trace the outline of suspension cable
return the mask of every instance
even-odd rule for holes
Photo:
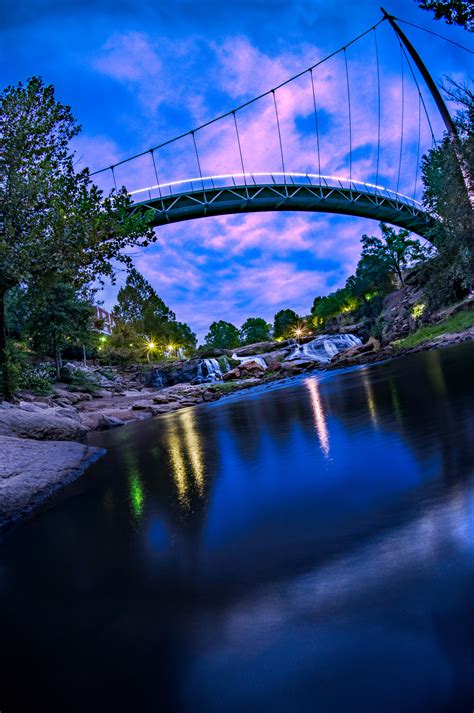
[[[204,184],[200,161],[195,137],[195,133],[193,130],[191,133],[196,157],[198,169],[201,181],[203,192],[204,190]],[[204,195],[205,197],[205,192]]]
[[[396,191],[398,194],[400,185],[401,171],[402,160],[403,150],[404,132],[405,110],[405,90],[404,67],[404,62],[403,49],[401,43],[399,42],[400,47],[401,69],[401,125],[400,146],[399,161],[397,181],[397,187]]]
[[[238,146],[239,152],[242,171],[244,178],[244,182],[246,185],[246,180],[245,169],[242,151],[241,147],[240,136],[237,121],[236,115],[235,111],[231,113],[233,114],[233,116]]]
[[[117,185],[116,181],[115,172],[114,170],[115,166],[111,166],[110,169],[111,170],[113,179],[114,185],[115,190],[117,191]]]
[[[313,70],[312,67],[309,71],[310,73],[312,90],[313,102],[314,114],[316,134],[317,152],[318,160],[318,175],[321,176],[321,161],[320,148],[319,125],[317,113],[317,109],[316,96],[314,84]]]
[[[352,125],[351,104],[350,85],[348,68],[347,53],[345,46],[343,49],[344,55],[345,66],[346,80],[347,89],[348,107],[349,131],[349,181],[352,182]]]
[[[154,152],[155,151],[188,136],[193,133],[203,129],[232,114],[244,108],[269,95],[298,78],[302,76],[311,69],[314,69],[326,62],[344,50],[357,42],[385,21],[385,16],[376,23],[353,39],[344,46],[339,48],[309,67],[308,67],[274,87],[234,108],[192,129],[152,147]],[[151,149],[143,151],[114,164],[116,166],[126,163],[149,153]],[[92,171],[91,176],[109,170],[110,166],[104,168],[93,172]]]
[[[403,45],[401,45],[404,56],[410,70],[413,79],[417,88],[419,96],[420,96],[424,111],[427,120],[431,135],[432,142],[435,147],[437,146],[437,142],[434,133],[430,118],[423,95],[422,94],[421,89],[412,65],[409,57]]]
[[[474,55],[474,51],[457,42],[437,33],[433,31],[413,23],[394,16],[393,18],[400,22],[411,26],[428,33],[446,41]]]
[[[379,179],[380,159],[381,135],[381,88],[380,67],[378,46],[377,33],[376,27],[373,31],[374,32],[375,52],[376,57],[377,79],[377,110],[378,118],[377,141],[377,152],[375,185],[378,186]]]
[[[416,168],[415,177],[414,190],[413,195],[413,199],[416,200],[417,184],[418,180],[419,166],[420,159],[421,141],[421,100],[422,98],[420,92],[418,95],[418,126],[417,149]]]
[[[278,133],[280,150],[282,166],[282,170],[285,175],[285,166],[282,141],[278,111],[276,99],[275,90],[272,92],[273,96],[274,106]],[[286,184],[286,176],[284,176],[284,181]]]
[[[162,197],[161,189],[156,166],[154,154],[154,150],[152,148],[150,151],[151,154],[154,171],[157,186],[158,186],[160,198]]]

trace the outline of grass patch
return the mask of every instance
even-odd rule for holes
[[[464,310],[438,323],[421,327],[413,333],[403,339],[392,342],[397,349],[403,349],[412,348],[441,335],[448,333],[454,333],[461,332],[468,329],[474,325],[474,310]]]

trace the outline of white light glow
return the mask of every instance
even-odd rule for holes
[[[223,174],[211,176],[196,177],[154,185],[128,192],[132,196],[147,192],[193,183],[202,183],[208,181],[212,182],[220,180],[231,179],[249,179],[265,177],[284,177],[314,179],[319,179],[319,181],[336,181],[349,184],[349,186],[354,185],[362,186],[392,194],[398,197],[403,198],[421,208],[422,204],[414,199],[406,195],[378,185],[363,181],[341,176],[312,174],[313,173],[287,172],[275,172],[255,173],[245,172],[247,173],[227,174]],[[248,186],[244,183],[242,187]]]

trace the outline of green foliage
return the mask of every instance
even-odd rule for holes
[[[446,136],[438,147],[429,151],[422,159],[422,176],[425,190],[423,198],[426,208],[441,217],[432,230],[430,236],[437,249],[437,254],[425,266],[420,275],[427,301],[431,309],[462,299],[474,285],[474,249],[473,216],[457,158],[450,140]],[[456,101],[461,108],[456,121],[459,134],[459,150],[464,157],[472,176],[474,172],[474,92],[452,81],[448,91],[450,98]]]
[[[474,6],[470,0],[418,0],[418,3],[422,9],[432,11],[436,20],[444,19],[450,25],[454,24],[462,27],[471,32],[474,32]]]
[[[130,257],[123,251],[128,245],[145,244],[154,239],[148,215],[129,212],[130,198],[125,189],[105,195],[92,183],[87,169],[76,174],[74,153],[70,149],[70,142],[80,131],[69,107],[56,101],[53,86],[45,86],[40,78],[34,77],[26,83],[7,87],[0,96],[0,213],[2,220],[0,239],[0,368],[3,393],[9,393],[4,317],[5,293],[19,284],[54,279],[79,285],[89,284],[102,276],[114,277],[113,259],[130,264]]]
[[[239,330],[232,323],[221,320],[211,324],[208,332],[205,338],[205,345],[210,348],[219,349],[231,349],[240,345],[240,339]]]
[[[93,373],[80,369],[68,370],[70,369],[61,369],[61,380],[67,384],[67,389],[72,392],[83,392],[92,394],[93,393],[100,389],[98,377]]]
[[[53,393],[52,385],[55,379],[55,368],[53,364],[49,363],[42,363],[38,364],[29,364],[22,367],[19,373],[18,386],[21,389],[26,389],[31,391],[37,395],[48,396]]]
[[[196,336],[187,324],[176,321],[176,316],[166,305],[151,285],[136,269],[132,268],[128,274],[125,286],[119,290],[116,307],[114,309],[115,316],[121,321],[129,324],[137,334],[151,338],[157,345],[157,351],[162,354],[170,344],[176,349],[181,347],[189,354],[194,351],[197,341]]]
[[[342,288],[324,297],[315,297],[311,312],[313,325],[316,327],[322,327],[327,321],[336,317],[343,312],[351,312],[357,305],[357,301],[355,301],[351,292],[348,288]]]
[[[405,338],[392,343],[396,348],[403,349],[412,348],[443,334],[456,333],[464,331],[474,326],[474,310],[464,310],[435,324],[423,326]]]
[[[383,280],[385,271],[387,281],[390,274],[395,275],[403,286],[404,283],[404,272],[415,264],[427,259],[431,256],[432,252],[431,248],[422,246],[419,240],[410,238],[410,233],[406,230],[396,230],[380,222],[382,237],[363,235],[361,240],[362,244],[361,269],[367,272],[376,271],[376,281],[380,284]]]
[[[60,282],[55,282],[46,291],[43,286],[39,290],[36,286],[29,289],[27,297],[29,305],[27,320],[27,330],[31,340],[33,348],[40,353],[49,353],[57,359],[60,352],[69,346],[86,344],[91,339],[93,310],[90,302],[82,299],[74,287]]]
[[[302,321],[300,316],[290,309],[282,309],[274,316],[273,333],[275,338],[281,338],[285,339],[291,336],[292,329]]]
[[[131,324],[124,322],[118,322],[114,327],[110,336],[106,337],[100,347],[100,355],[112,363],[118,365],[123,369],[127,366],[138,361],[144,356],[145,348],[145,341],[135,330]]]
[[[160,331],[162,325],[171,320],[175,320],[175,315],[165,304],[151,285],[137,269],[131,268],[128,273],[125,286],[119,290],[117,297],[117,304],[113,312],[119,320],[132,324],[136,331],[143,334],[153,334]]]
[[[240,339],[243,344],[249,344],[266,341],[270,340],[270,334],[271,326],[262,318],[248,318],[240,328]]]
[[[393,285],[395,278],[404,285],[404,274],[407,269],[427,261],[431,254],[431,249],[423,246],[418,240],[411,238],[407,230],[397,230],[380,223],[381,237],[363,235],[361,239],[362,247],[361,257],[356,268],[355,274],[349,277],[344,287],[324,297],[316,297],[311,311],[313,324],[316,328],[323,328],[326,323],[345,313],[353,313],[355,318],[364,319],[369,329],[374,329],[381,311],[384,296],[393,289]]]

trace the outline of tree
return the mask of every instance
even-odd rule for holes
[[[231,349],[237,347],[240,343],[239,330],[232,323],[221,320],[211,324],[208,332],[205,338],[205,343],[207,347],[218,349]]]
[[[176,319],[175,315],[158,295],[153,287],[137,269],[131,268],[128,273],[125,286],[119,290],[117,297],[117,304],[114,309],[114,313],[117,318],[133,325],[137,332],[149,335],[159,333],[164,324]]]
[[[343,312],[348,312],[353,310],[358,305],[351,292],[346,286],[324,297],[316,297],[313,303],[311,314],[314,326],[319,327],[323,326],[325,322],[336,317]]]
[[[418,0],[418,3],[422,9],[432,11],[436,20],[443,19],[449,24],[455,24],[460,26],[471,32],[474,31],[474,6],[470,0]]]
[[[429,151],[422,159],[422,176],[424,187],[423,201],[427,210],[441,217],[430,231],[429,237],[436,247],[437,253],[423,268],[424,289],[428,301],[432,307],[437,307],[462,297],[474,288],[474,241],[473,214],[455,153],[449,139],[446,135],[442,142],[435,148]],[[459,144],[472,174],[474,170],[474,94],[469,88],[451,81],[448,93],[451,99],[458,102],[460,109],[455,121],[458,129]]]
[[[248,318],[240,328],[240,338],[243,344],[249,344],[266,341],[270,339],[270,334],[271,326],[262,318]]]
[[[169,345],[191,352],[195,349],[197,341],[196,336],[187,324],[176,321],[176,315],[163,301],[152,286],[137,269],[131,268],[128,274],[125,286],[119,290],[117,297],[117,304],[114,309],[114,313],[118,320],[131,324],[136,333],[146,337],[152,337],[157,346],[157,350],[162,352],[166,350]]]
[[[145,348],[145,341],[136,332],[131,324],[123,322],[118,322],[114,327],[111,335],[105,338],[103,346],[99,348],[102,356],[114,364],[118,364],[123,371],[127,366],[138,361],[143,356]]]
[[[274,317],[273,333],[275,338],[287,338],[291,336],[292,328],[299,324],[302,320],[300,316],[290,309],[282,309]]]
[[[166,339],[168,345],[172,345],[175,350],[183,349],[186,355],[192,355],[196,348],[197,342],[196,335],[186,323],[175,321],[171,321],[166,326]]]
[[[363,235],[361,240],[362,244],[362,260],[373,257],[381,266],[385,264],[388,270],[394,273],[397,277],[402,285],[404,285],[404,271],[416,263],[426,259],[430,254],[430,249],[422,246],[419,240],[415,239],[411,239],[409,231],[403,229],[398,231],[380,222],[380,227],[382,234],[382,238],[374,236]]]
[[[147,214],[131,214],[130,199],[125,189],[113,191],[107,196],[92,183],[88,169],[76,173],[70,143],[80,130],[69,108],[56,100],[53,86],[45,86],[40,78],[34,77],[26,83],[7,87],[0,96],[0,392],[7,396],[10,391],[8,375],[5,324],[5,300],[7,291],[21,284],[46,282],[60,280],[79,286],[104,277],[114,278],[113,259],[130,264],[130,257],[121,251],[129,245],[147,245],[155,237]]]
[[[32,345],[37,352],[52,354],[55,360],[57,378],[60,378],[61,352],[67,347],[84,345],[90,341],[92,330],[92,320],[94,311],[90,302],[81,298],[74,286],[58,282],[45,293],[40,290],[30,289],[28,295],[29,308],[27,322],[27,331],[32,341]]]

